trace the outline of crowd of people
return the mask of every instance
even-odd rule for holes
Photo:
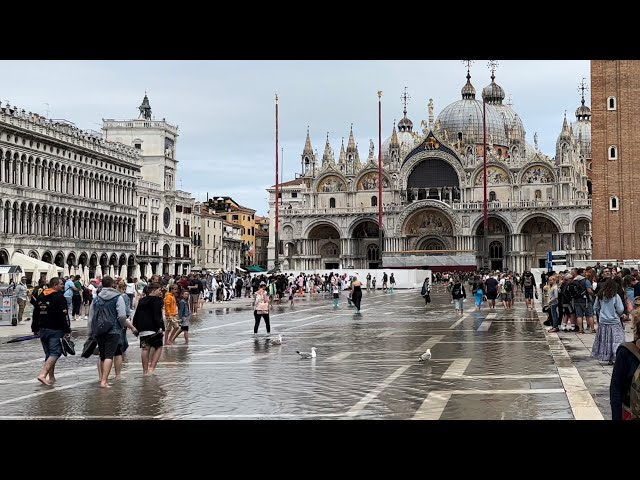
[[[602,266],[598,263],[595,267],[575,268],[559,272],[542,273],[540,284],[542,310],[548,315],[544,325],[550,326],[548,333],[572,332],[595,335],[590,357],[614,366],[610,388],[610,400],[613,420],[620,420],[626,415],[630,418],[637,415],[640,408],[640,398],[637,392],[640,388],[640,271],[632,268],[619,268],[611,265]],[[476,310],[480,310],[485,302],[493,309],[498,298],[506,310],[513,308],[514,297],[517,292],[522,292],[528,311],[535,310],[535,300],[539,298],[535,277],[529,270],[521,274],[510,272],[490,272],[484,275],[477,272],[451,272],[434,274],[433,282],[445,284],[458,315],[462,315],[467,293],[465,282],[473,295]],[[635,337],[632,342],[625,342],[625,322],[630,322]],[[421,295],[428,299],[431,288],[429,279],[425,279]]]
[[[89,335],[98,356],[98,379],[101,387],[110,388],[109,377],[113,366],[116,380],[120,378],[128,347],[127,331],[139,338],[143,375],[155,373],[164,346],[173,345],[181,334],[188,345],[190,318],[197,315],[203,302],[225,302],[238,298],[252,298],[255,335],[264,319],[267,334],[271,333],[269,313],[273,304],[287,299],[292,306],[296,296],[330,294],[335,308],[339,308],[341,295],[346,291],[348,303],[360,314],[363,289],[376,289],[376,283],[369,273],[361,281],[356,274],[337,273],[317,274],[231,275],[224,273],[216,275],[193,274],[179,277],[154,275],[150,279],[97,277],[84,286],[79,276],[52,279],[33,288],[27,287],[25,276],[15,287],[20,307],[20,323],[27,300],[34,306],[31,330],[39,336],[45,355],[45,362],[36,379],[46,386],[55,384],[55,364],[64,351],[63,339],[69,336],[73,322],[83,318],[88,320]],[[598,266],[542,274],[539,287],[543,312],[548,314],[549,333],[573,332],[595,334],[591,357],[614,366],[611,387],[612,414],[614,419],[622,418],[630,399],[624,398],[640,361],[640,276],[639,270]],[[476,311],[486,303],[492,311],[499,300],[505,310],[513,309],[515,295],[521,292],[529,311],[534,310],[539,294],[535,276],[528,270],[521,274],[510,272],[459,272],[437,273],[425,279],[421,291],[427,307],[431,301],[431,291],[433,283],[444,285],[458,315],[462,315],[468,291],[473,298]],[[392,291],[396,283],[394,275],[383,272],[381,289]],[[631,320],[635,332],[634,342],[625,343],[624,324]]]

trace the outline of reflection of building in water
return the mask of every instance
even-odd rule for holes
[[[459,100],[445,107],[434,120],[433,115],[422,122],[423,132],[413,132],[413,123],[407,116],[405,100],[404,115],[382,146],[383,161],[384,267],[428,266],[435,270],[474,268],[482,264],[484,176],[483,169],[483,101],[478,99],[469,72]],[[577,121],[572,124],[565,118],[557,143],[555,159],[545,155],[526,141],[523,122],[509,104],[504,104],[505,93],[493,77],[481,93],[485,100],[489,154],[487,175],[489,210],[488,246],[491,268],[522,271],[526,268],[543,267],[548,250],[567,250],[568,260],[591,258],[591,210],[589,170],[590,158],[590,110],[583,104],[576,113]],[[372,141],[366,162],[361,162],[352,126],[347,142],[336,157],[327,136],[323,156],[319,159],[314,152],[308,130],[302,157],[302,174],[298,179],[282,184],[281,233],[280,259],[283,270],[339,268],[375,268],[380,258],[378,243],[378,159]],[[274,229],[270,228],[269,267],[273,266],[275,256]],[[276,186],[269,188],[272,207]],[[273,224],[274,209],[270,208],[270,217]]]

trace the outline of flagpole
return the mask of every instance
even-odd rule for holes
[[[383,179],[382,174],[382,151],[381,144],[382,146],[381,137],[382,134],[381,129],[381,101],[382,91],[378,91],[379,105],[379,147],[378,170],[378,214],[379,236],[379,254],[378,267],[382,268],[383,237],[383,211],[382,207],[383,203],[382,192]]]
[[[274,269],[278,270],[279,264],[279,193],[279,161],[278,152],[279,148],[278,135],[278,97],[276,93],[275,100],[275,171],[276,177],[275,194],[275,250]]]
[[[484,180],[484,215],[483,254],[483,268],[488,268],[488,205],[487,186],[488,182],[487,161],[488,154],[487,145],[486,115],[486,101],[483,97],[483,149],[484,153],[483,158]]]

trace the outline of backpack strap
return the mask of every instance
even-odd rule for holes
[[[640,360],[640,349],[636,346],[635,342],[626,342],[619,345],[623,347],[624,347],[636,356],[637,359]]]

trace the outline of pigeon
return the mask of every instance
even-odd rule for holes
[[[430,349],[427,349],[425,353],[419,356],[418,362],[422,362],[426,360],[430,360],[431,358],[431,353]]]
[[[269,343],[273,345],[281,345],[282,343],[282,335],[280,334],[279,333],[278,338],[269,338]]]
[[[315,358],[316,356],[316,351],[315,347],[312,347],[311,349],[311,353],[305,352],[301,352],[297,350],[296,353],[300,355],[302,358],[306,359]]]

